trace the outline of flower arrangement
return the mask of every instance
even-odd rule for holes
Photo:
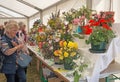
[[[86,27],[92,29],[91,33],[88,40],[86,40],[87,45],[88,44],[91,43],[92,45],[97,46],[101,44],[102,42],[103,45],[107,44],[110,40],[110,39],[115,37],[115,35],[111,28],[111,25],[113,24],[109,24],[114,22],[110,22],[114,20],[112,19],[113,20],[109,20],[108,16],[107,16],[103,13],[101,12],[99,15],[95,14],[94,16],[93,14],[93,19],[89,20],[89,24],[84,27]],[[97,47],[94,47],[94,49],[97,49]],[[93,50],[93,47],[92,48]],[[104,49],[105,51],[105,48]]]
[[[72,20],[73,24],[83,26],[87,23],[87,20],[89,20],[91,15],[92,15],[92,10],[84,6],[78,10],[77,11],[76,15],[73,21]]]
[[[45,59],[49,59],[53,57],[53,38],[52,34],[53,36],[53,31],[51,29],[45,28],[44,31],[40,32],[39,33],[37,37],[38,39],[37,38],[39,49],[40,47],[40,50],[43,54],[43,56]]]
[[[60,10],[54,14],[53,12],[51,16],[50,18],[51,19],[49,19],[47,24],[54,30],[61,29],[63,28],[64,24],[61,19],[60,16]]]
[[[63,15],[64,15],[64,19],[70,23],[73,24],[74,27],[76,27],[75,33],[83,33],[84,28],[83,27],[87,22],[88,19],[90,19],[90,17],[92,14],[92,10],[84,6],[83,7],[78,9],[79,10],[72,9],[68,12],[64,12]]]
[[[90,19],[91,13],[92,15],[92,10],[84,6],[83,7],[78,9],[79,10],[72,9],[68,12],[63,12],[64,18],[64,19],[70,23],[74,23],[72,24],[77,25],[84,26],[86,19]]]
[[[30,37],[28,38],[29,42],[29,44],[34,46],[36,43],[36,41],[39,39],[35,37],[39,36],[38,35],[39,30],[38,32],[38,30],[40,26],[42,23],[40,19],[39,19],[35,21],[33,25],[33,28],[31,28],[29,33]],[[36,40],[36,39],[37,39],[37,40]]]
[[[38,45],[39,48],[42,53],[44,58],[47,59],[52,58],[53,54],[53,32],[54,34],[53,29],[52,31],[49,27],[48,29],[43,23],[42,25],[42,21],[39,19],[40,20],[36,20],[33,25],[33,28],[31,29],[30,36],[30,41],[34,41],[34,44]]]
[[[59,44],[60,45],[60,49],[59,49],[55,51],[54,50],[54,55],[59,57],[59,59],[64,61],[64,65],[65,69],[72,69],[74,64],[73,61],[73,59],[77,58],[78,54],[78,46],[76,42],[71,41],[67,42],[65,41],[60,41]],[[71,66],[68,66],[69,65]],[[68,67],[65,67],[66,66]]]

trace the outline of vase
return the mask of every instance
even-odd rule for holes
[[[65,59],[64,60],[64,69],[68,70],[72,70],[73,68],[73,64],[74,66],[73,61],[72,59],[67,58]]]
[[[91,43],[91,47],[90,52],[97,53],[104,53],[106,50],[106,42],[102,42],[98,45],[93,45],[95,44]]]
[[[77,26],[76,31],[76,33],[80,34],[83,33],[82,28],[82,26]]]

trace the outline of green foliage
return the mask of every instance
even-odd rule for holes
[[[103,28],[101,30],[101,27],[95,27],[98,29],[95,29],[89,37],[88,41],[87,39],[86,42],[87,44],[92,43],[95,45],[99,45],[101,42],[105,42],[108,43],[110,39],[115,37],[115,35],[113,31],[112,30],[108,30]]]
[[[79,75],[77,71],[75,71],[74,76],[74,82],[79,82],[79,77],[80,79],[81,75]]]
[[[76,15],[76,17],[83,16],[84,16],[88,19],[90,19],[91,14],[92,16],[92,11],[94,11],[84,6],[83,7],[79,9]]]
[[[88,66],[87,64],[81,64],[78,68],[78,70],[73,73],[74,77],[74,82],[79,82],[79,79],[83,76],[81,75],[82,73]],[[82,72],[80,74],[77,72]]]
[[[65,12],[63,13],[64,17],[66,20],[66,22],[67,20],[70,24],[74,18],[78,18],[83,16],[87,19],[90,19],[90,17],[92,13],[93,10],[90,9],[84,6],[78,10],[72,9],[68,12]]]
[[[67,41],[72,41],[73,39],[72,35],[68,33],[64,34],[61,34],[61,39],[66,41],[69,42]]]
[[[64,27],[64,23],[62,21],[60,17],[60,10],[54,14],[52,12],[52,15],[48,21],[48,25],[54,30],[61,29]]]
[[[80,39],[84,39],[84,35],[76,34],[72,34],[73,36]]]

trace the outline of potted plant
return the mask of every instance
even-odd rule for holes
[[[64,12],[63,15],[65,20],[69,22],[69,23],[73,25],[74,28],[75,26],[75,29],[73,29],[73,33],[74,32],[79,34],[80,32],[80,34],[83,33],[83,29],[84,31],[83,27],[87,22],[88,19],[89,21],[91,14],[92,16],[92,11],[94,11],[84,6],[83,7],[78,9],[79,10],[73,9],[72,9],[68,12]]]
[[[113,25],[109,23],[112,21],[109,22],[106,17],[104,13],[100,13],[100,15],[94,15],[93,19],[89,20],[89,25],[88,23],[87,27],[92,28],[92,32],[89,37],[87,41],[86,39],[86,43],[89,44],[91,43],[91,47],[90,51],[93,52],[105,52],[106,48],[106,44],[108,44],[110,40],[111,39],[115,37],[115,35],[110,26],[111,25]]]
[[[66,42],[68,41],[60,41],[59,44],[60,45],[60,49],[59,49],[55,51],[54,50],[54,55],[58,57],[59,57],[59,59],[63,61],[64,67],[66,70],[70,70],[73,69],[74,64],[73,59],[76,59],[78,56],[78,46],[76,42],[70,41]]]

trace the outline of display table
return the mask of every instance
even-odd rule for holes
[[[89,57],[89,59],[91,62],[91,67],[92,68],[88,69],[88,75],[86,77],[86,79],[80,81],[81,82],[86,82],[86,80],[87,78],[87,82],[99,82],[99,78],[103,76],[100,76],[100,73],[106,69],[109,65],[115,58],[116,56],[120,54],[120,37],[115,37],[117,38],[114,38],[111,42],[108,47],[108,50],[104,53],[90,53],[89,51],[89,47],[87,46],[82,46],[82,48],[79,48],[81,54],[83,54],[87,57]],[[48,60],[44,59],[42,55],[42,53],[40,53],[38,48],[35,46],[29,46],[27,47],[31,50],[30,51],[34,53],[35,55],[42,63],[43,64],[49,69],[52,71],[58,76],[64,80],[64,82],[73,82],[73,77],[67,76],[67,74],[69,74],[72,70],[71,71],[65,70],[64,71],[63,65],[55,65],[52,59]]]
[[[40,53],[37,46],[27,46],[32,53],[33,51],[33,53],[42,64],[46,66],[46,67],[52,71],[58,76],[64,80],[64,82],[71,82],[64,76],[66,75],[68,71],[65,71],[65,69],[62,73],[61,71],[63,68],[63,66],[61,65],[55,65],[53,61],[53,60],[44,59],[42,55],[42,53]],[[39,69],[41,70],[43,68],[40,67]]]
[[[91,53],[89,52],[89,48],[88,47],[80,48],[78,49],[80,49],[82,54],[89,56],[89,58],[91,61],[93,65],[93,71],[91,76],[87,76],[87,78],[88,82],[99,82],[99,78],[102,77],[104,77],[99,74],[103,71],[104,71],[115,58],[116,57],[118,57],[116,56],[120,54],[120,37],[115,37],[117,38],[114,38],[111,42],[108,47],[108,50],[104,53]]]
[[[27,46],[31,52],[35,55],[38,60],[49,69],[52,71],[60,78],[65,82],[75,82],[73,81],[74,77],[73,76],[69,76],[69,73],[73,72],[71,71],[73,70],[65,70],[63,66],[64,65],[58,65],[54,64],[54,63],[53,59],[44,59],[42,55],[42,53],[40,53],[38,47],[36,46]],[[86,79],[82,80],[79,82],[86,82]],[[41,65],[39,69],[40,69],[41,72]],[[40,74],[41,74],[41,73],[40,72]]]

